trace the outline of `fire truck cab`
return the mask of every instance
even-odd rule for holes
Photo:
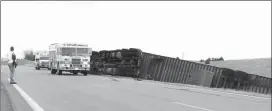
[[[63,71],[72,73],[75,75],[79,73],[81,73],[86,76],[88,72],[90,69],[90,57],[92,53],[92,49],[87,46],[89,45],[85,44],[69,43],[54,43],[49,46],[49,67],[51,70],[51,74],[56,74],[61,75]]]

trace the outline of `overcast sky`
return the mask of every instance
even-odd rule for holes
[[[178,2],[155,1],[145,2],[137,1],[118,2],[120,1],[82,2],[67,1],[57,2],[17,2],[13,1],[11,2],[1,1],[1,55],[2,57],[9,52],[9,47],[14,46],[18,56],[22,56],[22,51],[27,49],[40,50],[47,50],[51,43],[62,42],[73,42],[86,43],[95,50],[111,50],[123,48],[139,48],[146,52],[172,57],[182,57],[182,52],[184,52],[184,59],[191,60],[196,60],[205,59],[209,57],[218,57],[222,56],[226,59],[245,59],[271,57],[271,1],[253,2],[201,2],[197,1],[191,2],[178,1]]]

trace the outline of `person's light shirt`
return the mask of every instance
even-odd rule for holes
[[[11,51],[8,55],[8,63],[13,63],[12,56],[12,54],[15,52]]]

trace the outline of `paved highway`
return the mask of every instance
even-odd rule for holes
[[[28,95],[29,99],[32,103],[36,103],[45,111],[271,111],[271,96],[251,95],[247,95],[232,93],[228,93],[221,91],[212,91],[207,88],[192,88],[184,86],[180,86],[148,81],[138,81],[128,78],[121,78],[106,76],[102,76],[90,75],[86,76],[78,75],[77,76],[66,74],[60,76],[58,75],[51,75],[49,71],[45,69],[38,70],[34,70],[34,67],[26,66],[19,66],[16,71],[17,90],[13,90],[18,92],[18,87],[26,94]],[[8,67],[4,64],[2,67],[3,72],[1,74],[1,81],[6,81],[8,77]],[[11,87],[12,85],[6,83],[6,87]]]

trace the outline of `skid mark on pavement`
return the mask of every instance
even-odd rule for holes
[[[34,111],[44,111],[44,109],[39,106],[32,98],[28,95],[16,84],[12,84],[13,86],[19,93],[26,101],[31,107]],[[10,79],[7,80],[10,82]]]
[[[172,102],[172,103],[185,106],[193,108],[198,109],[205,111],[215,111],[210,109],[209,109],[196,106],[182,103],[180,102]]]

